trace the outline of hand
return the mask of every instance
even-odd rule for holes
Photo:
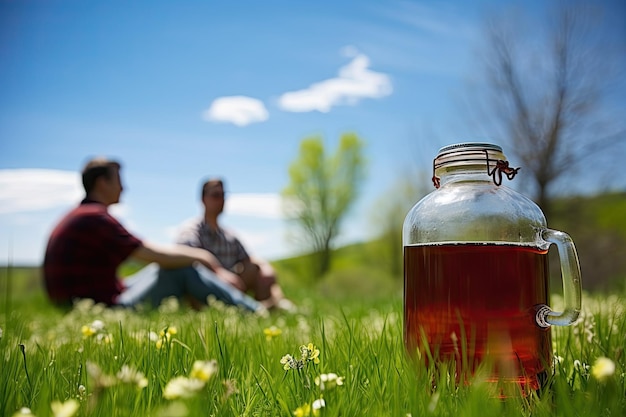
[[[245,292],[246,288],[245,284],[242,278],[236,274],[224,268],[218,268],[215,272],[218,278],[222,281],[240,290]]]

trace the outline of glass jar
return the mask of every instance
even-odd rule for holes
[[[409,353],[430,361],[456,360],[458,374],[471,374],[478,365],[488,362],[492,368],[492,379],[516,382],[526,388],[537,389],[550,366],[552,353],[550,325],[570,325],[579,315],[581,304],[580,270],[574,244],[567,234],[547,228],[545,216],[535,203],[518,192],[501,184],[504,179],[512,180],[520,168],[511,168],[500,146],[487,143],[461,143],[441,148],[433,163],[433,182],[436,189],[418,202],[407,214],[403,228],[404,264],[404,342]],[[548,249],[552,243],[557,247],[561,264],[565,306],[563,312],[554,312],[549,307]]]

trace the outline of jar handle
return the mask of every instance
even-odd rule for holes
[[[578,318],[581,308],[581,278],[579,262],[574,244],[570,236],[563,232],[545,228],[542,230],[540,235],[541,239],[549,244],[555,244],[558,250],[560,260],[564,297],[565,307],[563,312],[556,312],[546,305],[542,305],[537,309],[536,318],[537,324],[541,327],[548,327],[551,325],[565,326],[571,324]]]

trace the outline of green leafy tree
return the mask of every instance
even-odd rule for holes
[[[341,222],[358,196],[359,187],[365,176],[365,161],[363,155],[364,144],[356,134],[347,133],[341,137],[338,149],[334,155],[327,155],[321,137],[306,138],[301,142],[298,156],[289,167],[290,183],[283,191],[285,214],[297,227],[298,231],[297,236],[314,255],[316,268],[320,276],[326,273],[330,268],[332,242],[339,235]]]

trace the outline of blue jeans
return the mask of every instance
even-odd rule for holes
[[[118,304],[128,307],[147,301],[156,307],[166,298],[174,296],[178,298],[189,296],[204,304],[208,304],[207,297],[212,296],[226,304],[238,306],[250,311],[257,311],[261,306],[258,302],[237,289],[223,282],[209,269],[201,265],[197,265],[174,269],[162,269],[156,263],[152,263],[127,278],[124,282],[126,289],[118,298]]]

